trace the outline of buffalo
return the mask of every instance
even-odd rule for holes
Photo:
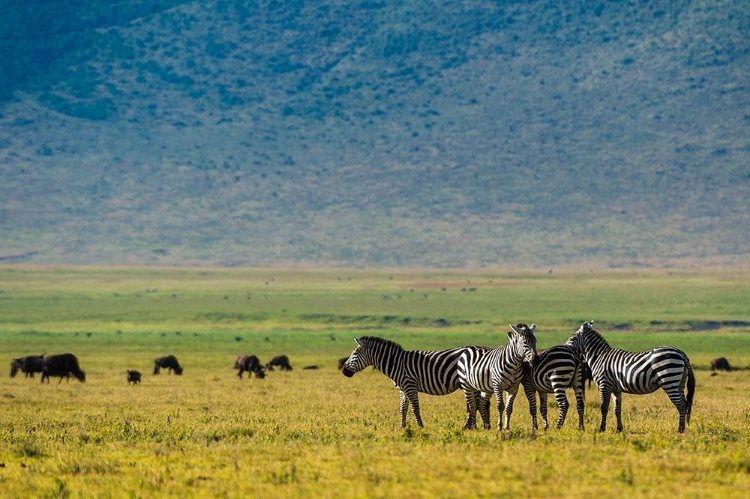
[[[155,359],[155,362],[153,374],[158,376],[161,368],[166,368],[171,375],[172,370],[176,375],[183,375],[183,369],[180,365],[177,359],[174,355],[169,355]]]
[[[256,378],[262,379],[265,378],[265,369],[261,364],[257,356],[253,355],[245,356],[247,355],[241,355],[236,357],[235,361],[234,368],[238,370],[238,376],[241,380],[244,372],[248,372],[248,378],[254,373]]]
[[[15,377],[19,371],[23,372],[25,376],[33,378],[35,373],[42,373],[44,364],[44,354],[38,356],[34,355],[13,359],[11,366],[10,376]]]
[[[44,357],[42,380],[43,383],[46,379],[49,384],[49,376],[60,376],[60,383],[63,378],[72,375],[82,382],[86,382],[86,377],[85,372],[80,369],[77,357],[69,352],[64,354],[52,355]]]
[[[730,365],[727,359],[722,357],[711,360],[711,370],[712,372],[716,371],[721,370],[729,372],[732,370]]]
[[[139,371],[135,370],[127,370],[127,380],[128,384],[140,384],[141,382],[141,374]]]
[[[268,371],[274,371],[273,366],[279,367],[280,370],[285,371],[292,371],[292,366],[290,365],[288,357],[285,355],[280,355],[272,358],[265,366]]]

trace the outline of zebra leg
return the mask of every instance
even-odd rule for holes
[[[400,403],[401,425],[402,428],[406,426],[406,421],[407,405],[408,401],[405,393],[402,389],[399,393],[400,393]]]
[[[483,423],[483,428],[488,431],[491,427],[490,418],[490,411],[491,395],[483,392],[477,392],[476,400]]]
[[[418,393],[416,388],[410,389],[406,394],[411,406],[414,415],[417,423],[419,427],[423,427],[423,423],[421,418],[418,397]],[[402,416],[405,423],[405,408],[402,412]]]
[[[601,420],[599,432],[604,432],[606,429],[606,424],[608,409],[609,411],[610,399],[612,393],[610,389],[605,387],[606,388],[600,388],[601,402]]]
[[[679,421],[678,432],[683,433],[685,429],[686,416],[687,410],[687,402],[682,388],[674,388],[667,392],[670,399],[677,409],[679,414]]]
[[[542,415],[543,425],[544,430],[548,430],[548,416],[547,397],[546,393],[539,391],[539,398],[540,402],[539,406],[541,415]]]
[[[561,429],[564,423],[569,407],[569,403],[565,393],[565,388],[557,388],[555,391],[555,396],[557,403],[559,407],[559,415],[557,425],[557,430]]]
[[[518,385],[514,386],[516,387],[511,387],[508,391],[508,398],[506,402],[505,413],[505,420],[504,429],[509,431],[510,427],[510,419],[512,414],[514,401],[517,394],[518,389]]]
[[[476,422],[477,400],[479,396],[479,392],[470,387],[464,387],[464,395],[465,395],[468,417],[463,429],[466,430],[471,430],[476,429]]]
[[[579,386],[575,387],[576,407],[579,419],[579,430],[584,430],[584,416],[585,404],[583,384],[584,383],[580,383]]]
[[[504,410],[503,392],[501,386],[495,386],[493,390],[495,394],[497,406],[498,414],[497,428],[500,432],[503,429],[502,422]]]
[[[621,415],[622,407],[622,393],[618,392],[614,392],[613,395],[614,401],[614,405],[615,413],[617,421],[617,433],[622,432],[623,428]]]
[[[532,385],[528,383],[524,383],[523,386],[526,397],[528,401],[529,406],[529,410],[532,422],[532,430],[534,431],[538,430],[537,418],[536,397],[535,391]],[[541,399],[541,392],[540,397]]]

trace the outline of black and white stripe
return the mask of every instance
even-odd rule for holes
[[[663,346],[640,352],[631,352],[612,348],[600,334],[593,329],[593,323],[584,323],[571,337],[566,343],[582,353],[591,370],[593,378],[599,389],[601,397],[601,417],[600,432],[605,430],[610,397],[614,397],[617,432],[622,431],[621,404],[622,393],[635,394],[649,394],[662,387],[679,412],[679,433],[684,431],[686,422],[689,423],[695,390],[695,377],[689,360],[686,354],[680,350],[669,346]],[[687,396],[683,392],[687,384]]]
[[[584,388],[582,378],[582,362],[580,357],[573,348],[567,345],[559,345],[538,352],[536,366],[524,361],[522,383],[528,402],[534,430],[538,429],[536,411],[536,393],[539,392],[539,410],[542,417],[544,430],[548,428],[547,409],[547,395],[553,392],[560,411],[557,423],[558,430],[563,426],[569,407],[569,403],[565,392],[567,388],[573,388],[576,396],[576,406],[579,418],[579,429],[584,430]]]
[[[467,347],[458,360],[458,376],[466,398],[468,417],[464,429],[475,429],[478,394],[482,392],[495,394],[498,411],[498,429],[508,429],[513,407],[513,402],[522,378],[522,364],[524,359],[535,364],[536,350],[536,339],[533,333],[535,326],[530,327],[519,323],[516,327],[511,326],[511,330],[508,334],[509,343],[494,349],[483,347]],[[489,430],[489,407],[480,407],[479,409],[485,423],[484,428]],[[503,391],[508,391],[507,405],[503,401]],[[503,425],[503,413],[505,413],[505,422]],[[488,411],[486,419],[484,411]]]
[[[458,359],[467,347],[459,347],[445,350],[431,351],[407,350],[395,342],[381,338],[367,336],[355,340],[357,345],[342,367],[343,374],[350,377],[369,366],[373,366],[391,379],[400,392],[401,427],[406,427],[407,404],[411,405],[417,424],[422,427],[418,396],[419,392],[434,395],[445,395],[455,392],[460,386],[457,373]],[[478,400],[473,403],[482,407],[482,400]],[[490,414],[487,409],[487,419]]]

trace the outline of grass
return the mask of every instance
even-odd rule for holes
[[[548,496],[554,486],[555,497],[652,496],[657,493],[683,497],[742,497],[750,493],[750,401],[750,370],[709,375],[708,360],[721,354],[741,368],[750,364],[747,300],[750,279],[741,273],[615,272],[569,275],[346,271],[120,269],[0,267],[0,356],[7,358],[34,353],[75,352],[88,379],[40,386],[38,379],[0,377],[0,485],[10,497],[196,497],[200,496],[369,497],[457,497],[472,491],[477,497]],[[574,410],[562,430],[531,433],[526,399],[518,398],[509,431],[463,431],[464,413],[462,394],[420,398],[425,429],[417,428],[410,412],[406,429],[399,427],[398,395],[385,375],[369,369],[348,380],[336,370],[336,361],[353,349],[352,337],[369,334],[390,338],[409,348],[435,348],[476,343],[494,345],[502,341],[507,322],[537,322],[540,348],[559,343],[584,319],[593,319],[613,346],[634,350],[668,343],[687,352],[695,366],[698,383],[692,422],[684,435],[676,434],[677,412],[662,391],[648,396],[623,396],[624,433],[615,434],[613,414],[605,433],[594,432],[599,420],[599,396],[588,391],[585,432],[576,431]],[[254,353],[264,360],[280,352],[289,355],[295,371],[270,373],[266,380],[237,379],[231,365],[238,353]],[[184,376],[150,374],[154,357],[174,352],[185,368]],[[145,375],[141,386],[127,386],[125,369],[138,369]],[[550,419],[555,421],[557,409],[551,400]],[[308,372],[301,367],[314,364],[321,369]]]

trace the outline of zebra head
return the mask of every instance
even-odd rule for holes
[[[585,360],[586,354],[586,339],[591,331],[593,331],[593,320],[582,324],[569,339],[566,344],[573,348],[581,358]]]
[[[534,333],[536,327],[534,323],[530,326],[520,323],[515,326],[509,324],[512,331],[507,333],[511,344],[523,350],[524,360],[525,361],[532,365],[536,364],[537,359],[536,340]]]
[[[356,373],[373,364],[372,363],[367,345],[366,338],[361,339],[355,338],[355,342],[357,345],[343,365],[342,370],[343,374],[348,377],[352,377]]]

